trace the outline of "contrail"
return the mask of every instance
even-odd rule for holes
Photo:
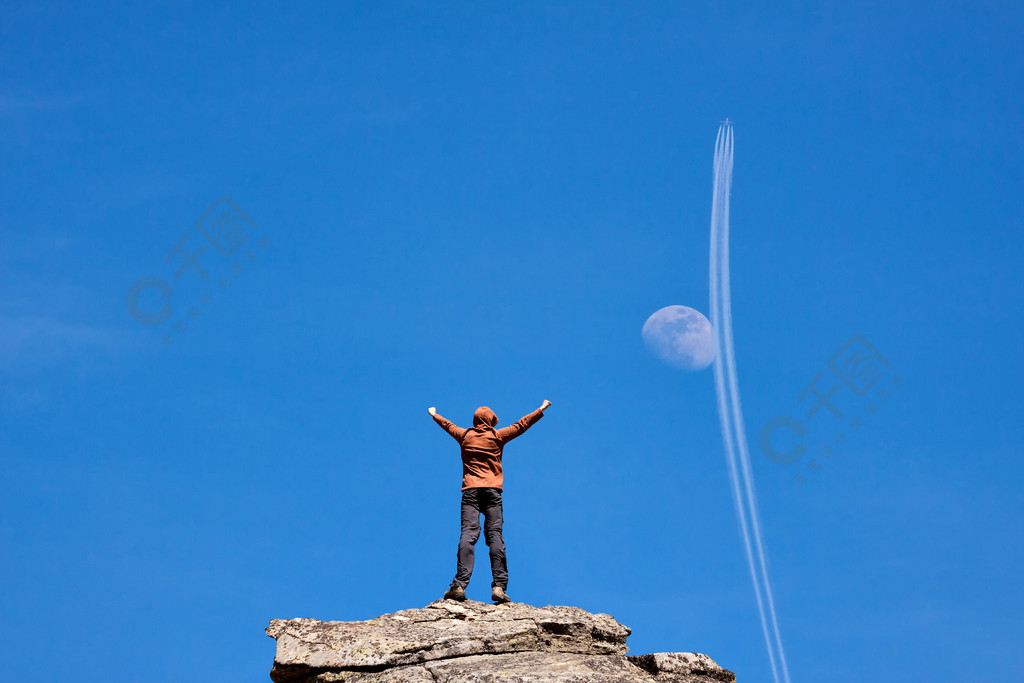
[[[728,121],[719,127],[715,151],[710,250],[710,310],[717,351],[713,364],[718,410],[734,498],[770,661],[774,682],[790,681],[777,621],[771,587],[767,570],[740,402],[733,344],[729,276],[729,197],[731,186],[734,145],[732,128]]]

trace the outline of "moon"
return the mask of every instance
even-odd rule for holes
[[[707,368],[713,361],[715,354],[715,344],[710,322],[702,313],[690,307],[679,305],[671,305],[660,309],[651,315],[643,325],[642,336],[647,347],[654,356],[669,366],[686,371],[697,371]]]

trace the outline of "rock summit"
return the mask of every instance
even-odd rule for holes
[[[626,638],[632,631],[607,614],[593,614],[573,606],[534,607],[520,602],[497,605],[473,601],[438,600],[421,609],[408,609],[360,622],[322,621],[311,619],[272,620],[265,632],[278,642],[271,678],[276,683],[567,683],[571,682],[614,683],[734,683],[736,676],[703,654],[672,652],[627,657]]]

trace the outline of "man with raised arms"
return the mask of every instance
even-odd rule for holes
[[[479,515],[484,514],[484,538],[489,548],[492,576],[492,599],[497,603],[512,602],[505,592],[508,581],[505,548],[502,533],[502,498],[503,482],[502,455],[504,445],[522,434],[542,417],[551,403],[546,399],[539,408],[508,427],[496,429],[498,418],[490,408],[482,405],[474,412],[472,428],[462,429],[439,415],[433,406],[427,410],[436,422],[460,443],[463,466],[461,515],[461,534],[458,549],[456,575],[444,598],[465,601],[465,588],[469,583],[474,563],[474,546],[480,535]]]

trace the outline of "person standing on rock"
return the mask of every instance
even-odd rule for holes
[[[545,399],[541,406],[515,423],[499,430],[494,428],[499,420],[490,408],[482,406],[475,411],[472,428],[462,429],[439,415],[433,406],[427,410],[436,422],[460,443],[463,468],[461,514],[461,532],[457,557],[457,573],[450,587],[444,595],[445,599],[466,600],[465,588],[469,583],[474,564],[474,547],[480,535],[479,517],[483,512],[485,541],[489,547],[492,575],[492,599],[499,603],[512,602],[505,592],[508,581],[505,547],[502,532],[502,496],[503,482],[502,455],[504,444],[522,434],[542,417],[551,403]]]

